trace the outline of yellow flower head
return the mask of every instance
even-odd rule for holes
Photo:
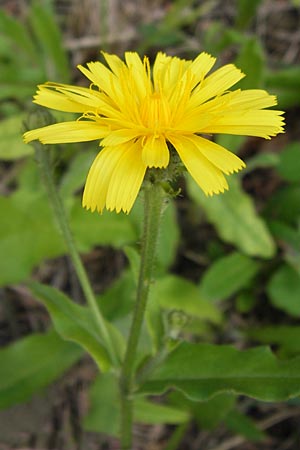
[[[165,168],[169,165],[170,149],[175,149],[190,174],[207,195],[217,194],[229,188],[224,175],[239,171],[246,165],[240,158],[217,144],[201,136],[216,133],[223,133],[262,137],[267,139],[283,131],[282,111],[264,109],[276,105],[276,98],[262,90],[227,90],[245,76],[234,65],[228,64],[207,75],[215,63],[215,58],[203,52],[194,60],[185,60],[162,53],[157,54],[152,71],[147,56],[142,61],[136,52],[125,52],[125,63],[117,56],[103,53],[109,68],[100,62],[89,62],[86,67],[79,66],[80,71],[92,82],[89,88],[53,83],[40,85],[34,100],[37,104],[57,110],[81,114],[78,120],[50,125],[24,133],[25,143],[37,139],[46,144],[77,142],[99,140],[102,148],[92,165],[88,174],[83,196],[83,207],[101,212],[104,208],[129,213],[138,194],[147,168]]]

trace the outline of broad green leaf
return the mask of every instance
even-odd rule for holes
[[[251,258],[237,252],[231,254],[219,259],[214,263],[210,267],[204,274],[199,285],[201,295],[208,300],[223,300],[231,296],[249,284],[249,283],[256,274],[259,269],[259,264]]]
[[[236,410],[229,413],[225,419],[225,423],[228,428],[236,434],[239,434],[245,437],[252,442],[256,442],[261,441],[266,438],[265,433],[259,429],[253,420],[240,412]]]
[[[203,320],[207,320],[216,323],[220,323],[222,316],[218,309],[210,302],[205,299],[199,292],[199,290],[195,284],[183,278],[173,275],[169,275],[158,279],[152,289],[152,300],[159,304],[162,309],[183,311],[185,314],[197,317]]]
[[[93,313],[90,309],[74,303],[64,294],[55,288],[37,283],[30,283],[30,288],[32,292],[47,308],[51,316],[54,325],[57,331],[64,339],[73,341],[81,346],[92,356],[102,372],[108,370],[110,366],[110,361],[105,344],[99,335],[99,333]],[[121,359],[123,353],[125,344],[116,329],[112,325],[107,323],[107,327],[116,352]]]
[[[39,193],[29,193],[25,191],[18,191],[9,197],[4,198],[0,198],[0,254],[6,256],[0,259],[0,285],[16,283],[28,277],[34,267],[45,258],[49,258],[57,256],[61,254],[65,251],[65,247],[53,222],[52,213],[43,195]]]
[[[31,146],[27,145],[23,142],[21,134],[22,128],[22,122],[24,119],[24,114],[20,115],[15,115],[9,118],[0,121],[0,159],[7,160],[14,160],[26,156],[31,155],[33,151]]]
[[[277,170],[283,179],[292,182],[300,182],[300,142],[293,142],[286,147],[280,154],[280,160],[278,165]]]
[[[120,413],[119,400],[119,391],[118,382],[114,375],[110,373],[106,373],[97,377],[90,390],[90,410],[84,420],[84,428],[88,431],[102,432],[109,435],[118,436],[119,432]],[[156,404],[144,398],[138,397],[134,401],[134,419],[137,423],[156,424],[177,424],[185,422],[190,418],[187,412],[177,408],[160,404]]]
[[[240,351],[231,346],[219,346],[207,344],[195,344],[184,342],[175,349],[166,359],[159,368],[155,369],[150,377],[138,391],[144,394],[160,394],[171,388],[182,391],[189,399],[201,401],[206,400],[219,393],[226,392],[245,395],[264,401],[282,401],[300,394],[300,357],[282,361],[277,359],[267,347],[259,347],[244,351]]]
[[[276,307],[295,317],[300,317],[300,275],[292,268],[288,265],[284,264],[277,270],[270,280],[267,287],[267,292],[272,303]]]
[[[54,331],[50,331],[44,334],[33,334],[17,341],[0,350],[0,408],[6,408],[18,403],[24,402],[30,399],[32,395],[38,392],[57,379],[68,369],[82,357],[82,351],[78,346],[68,342],[63,341]]]
[[[208,219],[216,228],[220,236],[224,241],[234,245],[249,256],[259,256],[263,258],[271,258],[275,252],[275,244],[262,218],[259,217],[255,209],[255,206],[252,200],[241,188],[237,178],[231,176],[229,191],[222,194],[211,197],[206,197],[196,183],[188,176],[188,185],[189,191],[194,201],[204,209]]]
[[[138,237],[135,228],[127,215],[123,214],[116,214],[109,212],[105,212],[101,215],[96,212],[93,213],[82,208],[79,199],[74,204],[70,213],[70,224],[80,251],[88,251],[95,245],[111,245],[114,247],[121,247],[132,242],[135,242]]]

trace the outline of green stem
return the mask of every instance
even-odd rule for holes
[[[41,147],[41,143],[34,142],[35,153],[41,172],[48,195],[59,228],[67,247],[75,270],[87,302],[92,312],[99,331],[100,336],[103,342],[104,343],[113,363],[116,363],[117,361],[113,345],[104,319],[100,311],[93,291],[85,269],[76,248],[72,233],[70,229],[63,204],[57,188],[54,182],[51,166],[49,150]]]
[[[158,182],[151,183],[147,181],[145,184],[144,195],[144,226],[141,253],[140,267],[136,302],[129,336],[123,365],[120,378],[121,414],[121,450],[132,450],[133,403],[134,375],[137,349],[150,287],[152,280],[155,253],[164,198],[162,188]]]

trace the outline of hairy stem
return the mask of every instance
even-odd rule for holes
[[[154,183],[146,182],[144,193],[144,225],[141,252],[140,268],[135,307],[129,336],[123,365],[120,378],[121,414],[121,450],[132,450],[133,403],[134,379],[136,355],[148,297],[150,285],[152,281],[155,252],[159,230],[161,213],[164,201],[164,194],[159,183]]]

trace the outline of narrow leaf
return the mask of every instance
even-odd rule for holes
[[[110,366],[110,362],[108,354],[104,344],[101,340],[96,324],[95,319],[91,311],[87,308],[74,303],[64,294],[55,288],[37,283],[30,283],[30,288],[32,292],[47,308],[50,314],[55,327],[58,332],[64,339],[73,341],[77,343],[87,351],[94,359],[102,371],[106,371]],[[124,345],[116,330],[110,325],[109,329],[116,345],[116,350],[122,354]]]

